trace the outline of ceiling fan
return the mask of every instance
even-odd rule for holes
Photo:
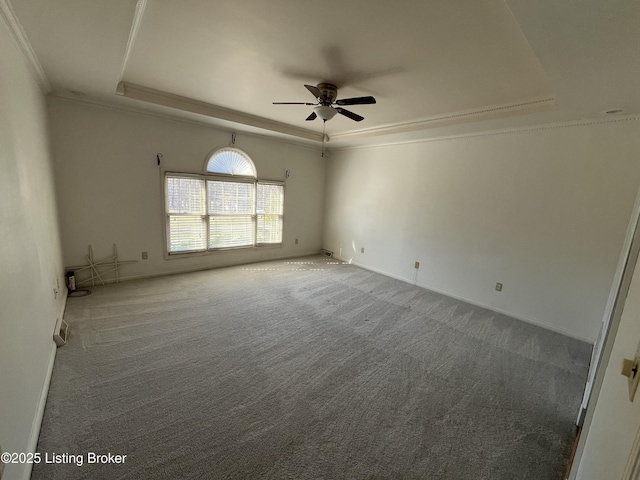
[[[337,99],[337,88],[334,84],[326,83],[321,83],[316,86],[305,85],[308,91],[317,99],[317,103],[301,102],[273,102],[273,104],[302,105],[316,105],[313,112],[306,118],[306,121],[311,121],[319,117],[325,122],[331,119],[338,113],[343,115],[357,122],[364,120],[365,118],[341,107],[344,106],[355,105],[376,104],[375,98],[371,96],[349,98],[345,99]],[[337,104],[337,107],[332,106]]]

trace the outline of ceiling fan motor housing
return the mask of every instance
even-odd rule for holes
[[[335,85],[328,83],[321,83],[316,86],[322,93],[323,97],[318,100],[322,103],[320,104],[326,105],[324,104],[331,105],[337,98],[337,88]]]

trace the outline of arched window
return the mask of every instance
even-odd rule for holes
[[[206,158],[204,175],[195,175],[171,173],[166,174],[167,250],[169,254],[209,251],[230,248],[249,247],[282,243],[284,197],[284,183],[275,181],[258,181],[255,165],[246,153],[234,148],[222,148],[213,152]]]
[[[249,156],[240,150],[233,148],[224,148],[215,151],[211,154],[206,163],[205,168],[205,173],[217,173],[229,175],[249,176],[255,178],[257,177],[255,167]]]

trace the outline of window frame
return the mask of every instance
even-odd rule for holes
[[[263,181],[258,180],[256,183],[256,197],[255,201],[256,205],[255,222],[256,222],[255,229],[256,233],[255,246],[259,247],[263,247],[277,245],[282,245],[284,237],[284,213],[285,183],[284,181],[262,180]],[[265,242],[258,242],[258,238],[257,234],[258,228],[258,216],[261,214],[257,212],[257,201],[258,194],[257,190],[259,184],[266,185],[274,185],[282,187],[282,214],[262,214],[263,215],[278,215],[280,218],[282,226],[281,239],[280,243],[273,242],[269,243]]]
[[[169,184],[168,179],[170,177],[176,178],[199,179],[200,175],[189,173],[183,173],[175,174],[171,172],[164,171],[162,175],[163,207],[163,215],[165,246],[164,252],[167,259],[178,254],[195,254],[204,252],[200,249],[192,250],[184,250],[177,252],[170,252],[169,248],[170,244],[170,223],[171,215],[168,207],[169,199],[168,188]],[[206,202],[206,182],[205,185],[203,202]],[[208,235],[205,231],[205,246],[207,246],[208,239]],[[205,206],[204,214],[200,215],[203,220],[206,216],[206,204]]]
[[[283,247],[285,226],[284,203],[286,182],[278,180],[262,180],[255,177],[218,173],[200,173],[180,172],[163,169],[161,173],[163,205],[164,239],[164,255],[165,259],[193,256],[211,255],[220,252],[236,250],[279,248]],[[210,236],[210,214],[208,210],[208,181],[219,181],[241,183],[253,184],[254,206],[252,215],[254,236],[252,245],[233,246],[212,248],[209,246]],[[204,182],[204,192],[205,212],[202,216],[206,222],[205,233],[206,237],[204,249],[176,251],[170,251],[170,219],[171,215],[168,211],[168,181],[169,177],[198,179]],[[281,241],[270,243],[258,242],[257,208],[257,191],[260,184],[281,186],[283,195],[282,214],[280,214],[282,225]],[[211,157],[214,153],[208,156],[205,165],[205,169]]]

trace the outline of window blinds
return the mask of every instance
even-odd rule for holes
[[[213,249],[243,247],[265,244],[277,244],[282,242],[284,196],[284,185],[272,183],[253,182],[210,179],[204,176],[182,176],[175,174],[166,174],[166,200],[168,248],[169,253],[180,253]]]

